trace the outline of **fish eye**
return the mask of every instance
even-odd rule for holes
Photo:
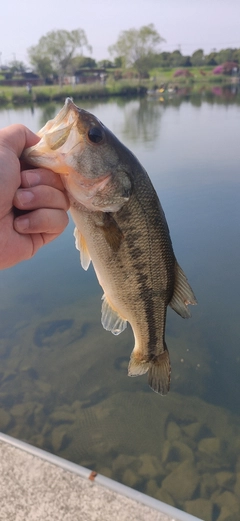
[[[104,135],[102,130],[98,127],[92,127],[88,132],[88,136],[89,140],[93,143],[100,143],[103,139]]]

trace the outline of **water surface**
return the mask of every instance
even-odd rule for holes
[[[176,255],[188,278],[198,299],[190,320],[183,320],[169,309],[167,321],[167,341],[172,363],[171,391],[167,397],[158,396],[148,388],[146,375],[138,378],[127,378],[127,365],[133,346],[133,337],[130,326],[118,338],[103,330],[100,321],[102,293],[92,268],[84,273],[79,262],[79,253],[74,247],[72,221],[62,236],[39,252],[35,258],[0,273],[0,430],[104,474],[209,521],[222,520],[225,510],[236,520],[239,514],[240,476],[240,420],[239,289],[240,285],[239,264],[240,253],[239,226],[240,221],[239,140],[240,106],[233,101],[202,97],[197,104],[187,98],[163,102],[146,99],[96,101],[86,101],[80,105],[97,115],[137,156],[146,168],[158,193],[167,218]],[[52,103],[43,107],[0,110],[0,127],[20,121],[36,131],[61,108]]]

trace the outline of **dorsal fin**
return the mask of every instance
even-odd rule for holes
[[[172,309],[177,313],[184,318],[188,318],[192,316],[188,308],[188,304],[194,305],[198,303],[193,292],[183,271],[177,262],[175,260],[175,280],[174,291],[173,296],[169,304]]]
[[[81,264],[84,270],[87,270],[90,264],[91,260],[91,259],[87,246],[85,239],[79,230],[75,226],[74,232],[75,242],[75,246],[80,252],[80,258]]]

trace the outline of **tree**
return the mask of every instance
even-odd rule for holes
[[[115,56],[114,63],[114,67],[119,68],[123,68],[124,66],[125,61],[123,56],[117,56],[116,58]]]
[[[164,39],[158,33],[153,24],[148,24],[150,25],[143,26],[138,30],[134,28],[121,32],[116,43],[109,48],[110,54],[123,58],[125,68],[134,67],[137,71],[140,77],[146,74],[155,64],[155,50]]]
[[[96,68],[97,65],[95,60],[94,59],[90,57],[86,57],[81,55],[79,55],[72,58],[69,68],[71,68],[72,73],[74,73],[78,70],[82,68]]]
[[[104,59],[97,62],[97,67],[102,68],[106,68],[104,69],[110,68],[114,68],[115,66],[113,62],[107,59]]]
[[[202,49],[198,49],[192,54],[191,59],[192,66],[200,66],[204,65],[204,53]]]
[[[234,49],[233,55],[232,56],[232,60],[240,64],[240,49]]]
[[[84,47],[88,49],[91,53],[91,48],[87,40],[84,30],[80,29],[70,31],[64,30],[49,31],[46,35],[41,37],[37,45],[33,46],[28,49],[29,59],[31,63],[39,73],[43,74],[43,65],[47,66],[48,71],[54,72],[59,76],[60,82],[63,75],[67,73],[71,63],[71,61],[77,51],[82,53]]]
[[[217,65],[216,56],[217,58],[217,53],[216,51],[212,51],[207,55],[205,57],[205,65],[213,66]]]
[[[9,65],[10,72],[14,75],[16,72],[21,74],[25,72],[26,72],[26,66],[22,61],[14,60],[10,62],[9,61],[8,67]]]
[[[172,66],[173,67],[178,67],[183,65],[183,57],[180,51],[178,50],[176,50],[172,52],[170,56],[170,62]]]
[[[189,56],[183,56],[179,50],[176,50],[171,53],[165,51],[159,54],[156,54],[156,67],[178,67],[182,66],[183,67],[189,67],[192,65]]]
[[[156,66],[159,67],[170,67],[171,65],[171,61],[170,56],[171,58],[171,53],[169,52],[163,51],[162,53],[156,54]]]
[[[234,57],[234,55],[235,49],[229,48],[225,49],[223,49],[218,52],[216,58],[216,60],[217,64],[221,64],[228,61],[233,61]]]
[[[186,56],[182,56],[182,66],[185,67],[190,67],[192,66],[191,57],[187,55]]]
[[[37,56],[33,58],[32,58],[31,62],[35,70],[39,76],[45,80],[53,75],[54,75],[54,69],[51,62],[50,58],[46,57]]]

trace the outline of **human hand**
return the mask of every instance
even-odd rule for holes
[[[69,207],[69,203],[60,176],[44,168],[22,170],[19,159],[24,149],[37,143],[39,138],[23,125],[12,125],[0,131],[0,269],[8,268],[23,260],[29,259],[44,245],[56,238],[64,230],[68,223],[67,211]],[[25,211],[22,215],[18,210]]]

